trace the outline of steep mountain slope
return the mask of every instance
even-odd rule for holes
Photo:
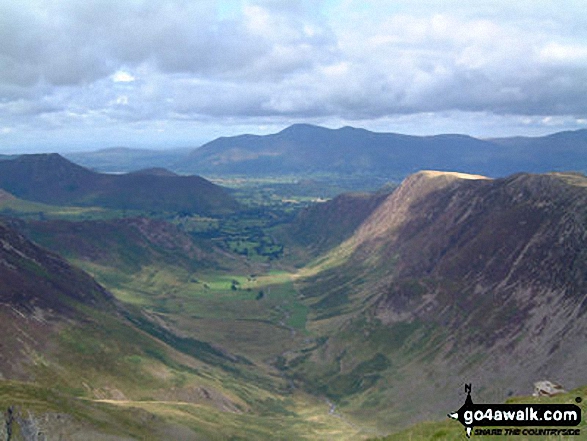
[[[207,401],[194,391],[196,386],[207,388],[211,407],[234,406],[238,401],[230,398],[218,387],[194,374],[196,369],[206,369],[201,360],[206,352],[220,361],[224,355],[192,340],[201,355],[195,358],[185,356],[136,327],[135,323],[173,343],[171,335],[145,320],[140,313],[127,310],[89,276],[60,257],[37,246],[12,229],[0,224],[0,330],[7,338],[0,343],[0,403],[3,411],[10,406],[25,407],[21,419],[31,412],[41,411],[40,421],[62,416],[66,425],[72,430],[84,433],[103,432],[99,425],[107,422],[102,418],[110,418],[113,425],[122,424],[122,433],[139,437],[141,430],[134,430],[127,419],[130,413],[123,409],[118,417],[112,415],[112,409],[101,409],[95,399],[136,399],[147,395],[151,398],[170,394],[170,386],[174,384],[175,393],[186,397],[184,401]],[[190,352],[188,340],[184,339],[184,351]],[[110,439],[107,435],[95,436],[99,439]],[[146,424],[152,430],[159,431],[152,424]],[[183,377],[183,386],[175,381]],[[158,421],[168,428],[168,422]],[[191,390],[194,397],[188,399]]]
[[[30,379],[37,358],[44,348],[50,348],[49,337],[57,332],[58,324],[77,317],[79,306],[86,304],[98,311],[114,312],[115,306],[113,297],[88,276],[81,271],[72,267],[59,257],[34,245],[12,229],[0,223],[0,329],[3,335],[12,337],[3,339],[0,348],[0,378]]]
[[[352,237],[307,271],[307,278],[298,284],[312,311],[310,328],[327,338],[310,356],[290,357],[292,374],[325,392],[356,417],[377,419],[383,425],[441,416],[458,404],[462,383],[473,382],[483,401],[503,400],[510,394],[529,394],[532,382],[547,377],[572,388],[587,382],[586,372],[579,367],[587,362],[587,351],[584,345],[587,329],[587,179],[580,175],[561,174],[541,175],[522,174],[496,180],[452,173],[422,172],[410,177],[374,211]]]
[[[157,263],[181,267],[192,270],[218,265],[218,256],[199,247],[191,237],[170,223],[146,218],[127,218],[121,219],[70,222],[72,221],[33,221],[25,222],[12,220],[10,224],[36,242],[68,258],[72,258],[80,262],[89,262],[118,268],[121,273],[131,273],[146,265]]]
[[[225,213],[235,210],[238,206],[235,200],[223,189],[198,176],[179,176],[157,172],[116,175],[96,173],[70,162],[57,154],[39,154],[37,155],[23,155],[12,160],[0,161],[0,187],[18,197],[33,201],[51,204],[62,204],[88,206],[94,205],[112,208],[163,211],[181,211],[205,214]]]
[[[570,170],[587,171],[585,148],[587,135],[585,131],[570,132],[549,137],[530,139],[509,138],[501,140],[483,140],[463,135],[411,136],[392,133],[380,133],[349,127],[333,130],[316,126],[298,124],[289,127],[278,133],[263,136],[249,135],[218,138],[193,151],[189,157],[174,166],[178,171],[214,175],[229,174],[250,176],[261,175],[312,174],[328,173],[346,176],[352,174],[378,176],[399,180],[421,169],[464,171],[498,177],[522,171],[533,172],[545,172],[553,170]]]
[[[9,305],[13,307],[21,307],[28,312],[32,312],[37,308],[63,313],[75,311],[72,302],[79,302],[97,307],[109,309],[114,307],[113,297],[83,272],[67,264],[63,259],[36,246],[15,231],[0,223],[0,287],[0,299],[3,305]]]
[[[343,193],[328,201],[312,205],[300,211],[292,222],[288,223],[281,227],[275,233],[279,240],[286,243],[287,254],[299,254],[307,261],[324,253],[350,238],[355,231],[365,220],[387,197],[387,193]]]

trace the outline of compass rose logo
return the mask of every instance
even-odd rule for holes
[[[474,404],[471,397],[471,384],[466,384],[465,389],[467,396],[464,404],[455,412],[448,414],[450,418],[457,420],[465,427],[467,437],[470,438],[475,426],[490,427],[497,427],[510,426],[506,429],[480,429],[482,433],[488,430],[492,435],[511,434],[533,435],[535,434],[559,436],[579,433],[581,429],[554,429],[553,426],[571,427],[579,425],[581,418],[581,408],[574,404],[560,403],[533,403],[523,404],[519,403],[503,404]],[[510,428],[513,426],[529,427],[527,426],[550,427],[549,429],[531,429],[517,430]],[[574,402],[579,403],[583,401],[579,396]]]
[[[470,438],[474,426],[472,419],[466,419],[467,412],[472,412],[475,408],[474,404],[471,397],[471,391],[472,387],[471,384],[465,384],[465,391],[467,395],[465,402],[458,410],[452,413],[448,414],[448,417],[459,421],[466,429],[466,433],[468,438]]]

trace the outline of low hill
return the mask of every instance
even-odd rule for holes
[[[74,152],[62,153],[67,159],[90,169],[102,172],[107,172],[111,173],[115,172],[120,173],[156,167],[163,168],[170,168],[175,164],[182,161],[189,153],[191,149],[175,149],[159,150],[137,149],[122,147],[113,147],[90,152]]]
[[[350,174],[378,176],[399,180],[421,169],[451,170],[464,171],[496,177],[504,176],[517,172],[545,172],[555,170],[568,170],[587,171],[585,148],[587,131],[569,132],[548,137],[528,139],[510,138],[498,140],[483,140],[464,135],[447,134],[432,136],[413,136],[390,133],[380,133],[349,127],[334,130],[305,124],[296,124],[277,133],[263,136],[245,135],[218,138],[193,151],[187,158],[174,166],[173,170],[208,175],[230,174],[243,176],[318,174],[328,173],[346,176]]]
[[[137,175],[148,175],[161,176],[174,177],[178,177],[179,175],[171,171],[164,168],[158,167],[154,167],[152,168],[142,169],[128,173],[136,176]]]
[[[458,392],[464,383],[472,382],[484,402],[501,402],[511,394],[529,394],[534,381],[547,378],[571,388],[587,383],[585,372],[577,367],[587,362],[587,357],[582,336],[587,332],[585,292],[587,288],[587,178],[579,174],[516,175],[496,180],[456,173],[422,172],[408,177],[399,188],[382,202],[348,240],[306,270],[306,277],[297,283],[312,312],[309,328],[321,333],[325,339],[310,355],[291,356],[291,372],[342,405],[342,410],[360,419],[372,418],[387,427],[405,424],[411,419],[439,418],[460,405]]]
[[[0,187],[17,197],[32,201],[60,205],[100,206],[110,208],[155,211],[171,211],[204,214],[217,214],[231,212],[238,207],[236,201],[222,188],[198,176],[178,176],[171,173],[164,173],[160,170],[118,175],[97,173],[75,164],[56,154],[21,155],[13,160],[0,161]]]

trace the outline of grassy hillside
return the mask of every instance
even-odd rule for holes
[[[465,430],[459,422],[448,418],[443,421],[420,423],[400,432],[384,437],[372,438],[368,441],[402,441],[406,440],[421,441],[429,440],[460,441],[467,439],[465,435]],[[587,395],[587,388],[582,387],[566,393],[552,397],[535,397],[529,396],[510,398],[505,402],[509,404],[532,404],[536,403],[547,404],[559,403],[564,404],[577,404],[577,398],[580,398],[581,403],[579,405],[583,416],[587,410],[585,399]],[[581,430],[581,436],[557,436],[525,435],[514,436],[505,434],[505,430],[502,431],[502,435],[491,435],[489,439],[503,441],[514,439],[527,441],[531,440],[550,441],[561,440],[584,439],[587,428],[587,423],[583,420],[578,426],[572,427]],[[472,439],[483,436],[473,434]],[[487,427],[478,427],[478,429],[494,429]],[[536,429],[529,426],[528,429]],[[507,426],[500,428],[505,429]]]
[[[285,242],[290,254],[301,256],[302,262],[307,263],[309,259],[318,257],[348,239],[361,224],[377,207],[386,198],[387,193],[368,194],[364,193],[345,193],[323,203],[315,204],[300,211],[292,221],[281,226],[276,232],[279,238]]]
[[[120,218],[125,217],[136,217],[144,213],[137,210],[132,210],[112,209],[100,207],[90,207],[68,206],[52,205],[35,202],[17,198],[1,189],[0,193],[0,215],[7,217],[15,217],[30,220],[43,220],[58,219],[75,221],[88,220]]]

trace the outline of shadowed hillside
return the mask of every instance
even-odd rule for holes
[[[509,138],[494,140],[483,140],[464,135],[448,134],[429,136],[414,136],[391,133],[380,133],[349,127],[334,130],[305,124],[295,124],[277,133],[263,136],[245,135],[218,138],[193,151],[190,156],[175,165],[174,169],[185,172],[214,175],[232,174],[245,176],[319,174],[328,173],[340,176],[357,175],[381,176],[398,181],[410,174],[425,169],[464,171],[498,177],[522,171],[533,172],[546,172],[554,170],[570,170],[587,171],[585,148],[587,141],[587,131],[566,132],[539,138]]]
[[[199,247],[191,237],[170,223],[146,218],[128,218],[96,221],[47,221],[43,222],[33,221],[25,222],[13,220],[11,224],[32,239],[65,257],[74,258],[80,262],[88,262],[115,267],[124,273],[131,273],[138,270],[143,266],[151,264],[167,264],[194,270],[200,268],[218,266],[218,256]]]
[[[57,313],[70,314],[75,312],[74,303],[79,302],[103,309],[114,307],[113,297],[86,274],[68,264],[60,257],[34,245],[14,230],[0,223],[0,299],[3,305],[13,305],[30,313],[37,309],[50,310]]]
[[[57,154],[40,154],[36,155],[23,155],[12,160],[0,161],[0,187],[18,197],[27,200],[52,204],[90,206],[99,206],[111,208],[156,211],[177,211],[205,214],[217,214],[231,212],[238,208],[236,201],[223,189],[198,176],[180,176],[160,171],[117,175],[97,173],[72,163]]]
[[[363,222],[385,199],[388,194],[344,193],[326,202],[315,204],[300,211],[294,220],[280,228],[277,233],[280,238],[286,241],[288,253],[301,254],[306,259],[315,257],[333,248],[348,239]]]

